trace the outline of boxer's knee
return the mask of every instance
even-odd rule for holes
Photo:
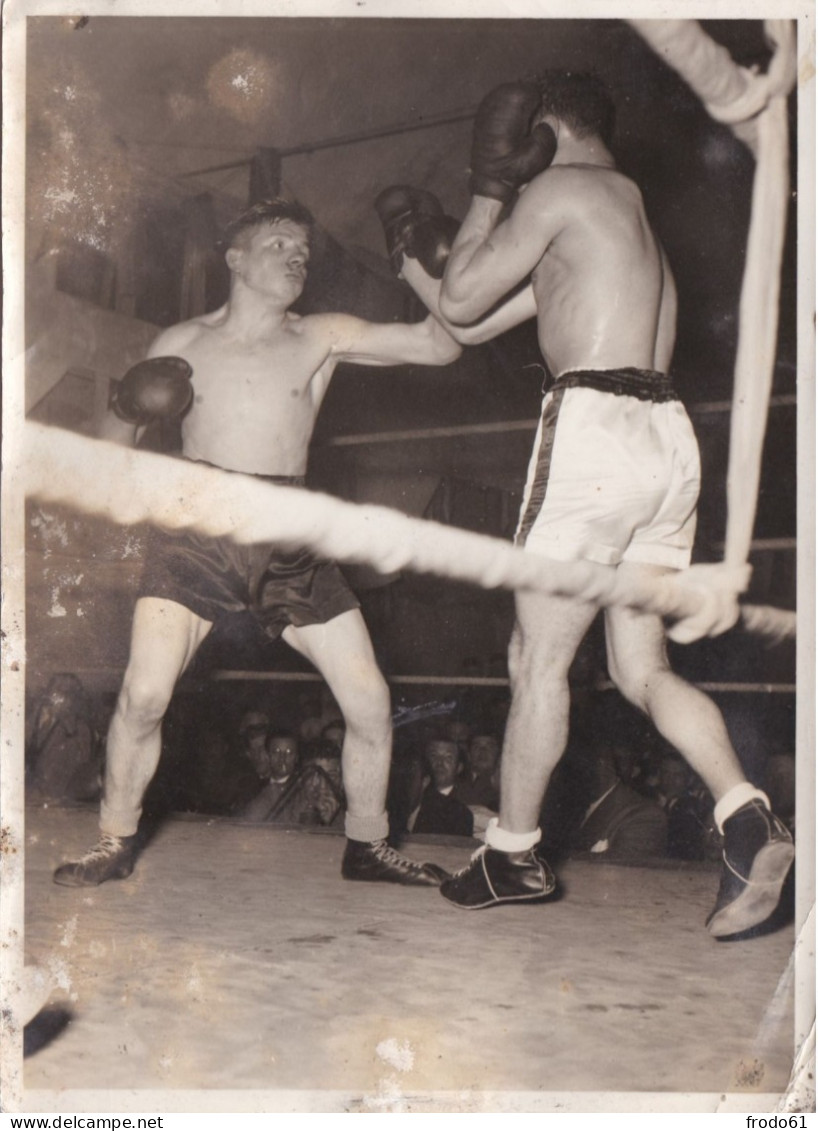
[[[610,677],[616,688],[625,699],[644,713],[649,713],[651,696],[656,686],[657,681],[670,671],[669,666],[658,659],[651,663],[646,663],[626,657],[609,654],[608,667]]]
[[[120,722],[127,727],[142,732],[151,731],[160,725],[168,707],[173,690],[147,675],[137,674],[126,674],[117,702],[116,715]]]
[[[344,688],[336,690],[336,697],[343,714],[347,730],[357,736],[380,740],[391,731],[391,699],[388,686],[376,665],[354,673],[354,677],[345,682]]]
[[[546,683],[567,681],[568,673],[574,654],[570,648],[561,646],[545,633],[531,632],[518,628],[515,632],[515,636],[510,655],[510,668],[515,685],[541,686]]]

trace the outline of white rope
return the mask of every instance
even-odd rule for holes
[[[773,97],[787,94],[796,80],[796,63],[794,25],[788,20],[765,20],[765,33],[777,50],[766,75],[735,64],[727,49],[712,40],[695,20],[630,19],[629,23],[658,55],[683,78],[701,100],[712,118],[732,126],[734,132],[755,154],[757,142],[757,124],[754,120]]]
[[[61,503],[127,525],[146,522],[173,529],[192,528],[207,534],[228,536],[239,543],[270,542],[286,547],[306,546],[340,562],[367,563],[386,575],[408,568],[489,588],[525,589],[587,601],[602,607],[622,605],[681,620],[675,638],[684,641],[728,629],[740,615],[735,595],[743,589],[747,578],[723,565],[699,566],[653,580],[623,576],[621,571],[584,561],[558,562],[527,553],[498,539],[407,516],[385,507],[353,504],[320,494],[153,453],[138,451],[27,421],[24,426],[24,458],[19,472],[27,496],[46,502]],[[771,610],[786,626],[785,635],[795,632],[792,614]]]
[[[715,119],[733,124],[736,133],[752,147],[756,158],[750,226],[739,310],[739,333],[734,378],[727,485],[728,512],[723,563],[736,571],[746,564],[750,552],[757,505],[763,448],[774,370],[777,339],[780,280],[789,191],[788,131],[786,99],[795,81],[797,64],[793,21],[765,20],[765,32],[775,51],[766,75],[761,75],[736,65],[725,49],[712,42],[695,20],[632,20],[633,27],[685,79]]]

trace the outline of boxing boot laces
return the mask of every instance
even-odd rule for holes
[[[556,887],[556,879],[548,865],[532,848],[517,852],[505,852],[484,845],[475,851],[467,865],[441,884],[441,895],[454,905],[466,909],[479,909],[506,902],[528,901],[541,899],[553,893]]]
[[[108,833],[101,833],[99,841],[86,853],[76,861],[68,862],[57,868],[53,876],[54,882],[63,886],[96,886],[110,879],[124,879],[131,875],[135,863],[137,835],[119,837]]]
[[[777,907],[783,885],[794,857],[793,839],[786,827],[759,799],[752,799],[724,821],[723,861],[720,884],[715,906],[706,920],[706,925],[713,936],[722,937],[740,933],[765,921]]]
[[[415,862],[403,856],[390,846],[385,839],[372,842],[365,842],[348,839],[342,863],[342,877],[348,880],[391,882],[407,885],[428,886],[439,886],[442,880],[448,878],[448,873],[434,864]]]

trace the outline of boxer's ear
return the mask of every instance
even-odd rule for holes
[[[240,248],[235,247],[229,247],[225,254],[225,260],[230,270],[235,273],[238,271],[238,267],[241,260],[242,253]]]

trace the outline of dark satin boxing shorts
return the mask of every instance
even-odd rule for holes
[[[360,607],[338,565],[307,550],[285,551],[269,543],[238,545],[226,537],[202,534],[188,530],[169,531],[152,528],[149,534],[145,561],[138,596],[174,601],[211,623],[228,614],[249,611],[270,637],[275,638],[290,624],[297,627],[325,623],[343,613]],[[269,477],[269,481],[282,485],[303,486],[302,480]]]

